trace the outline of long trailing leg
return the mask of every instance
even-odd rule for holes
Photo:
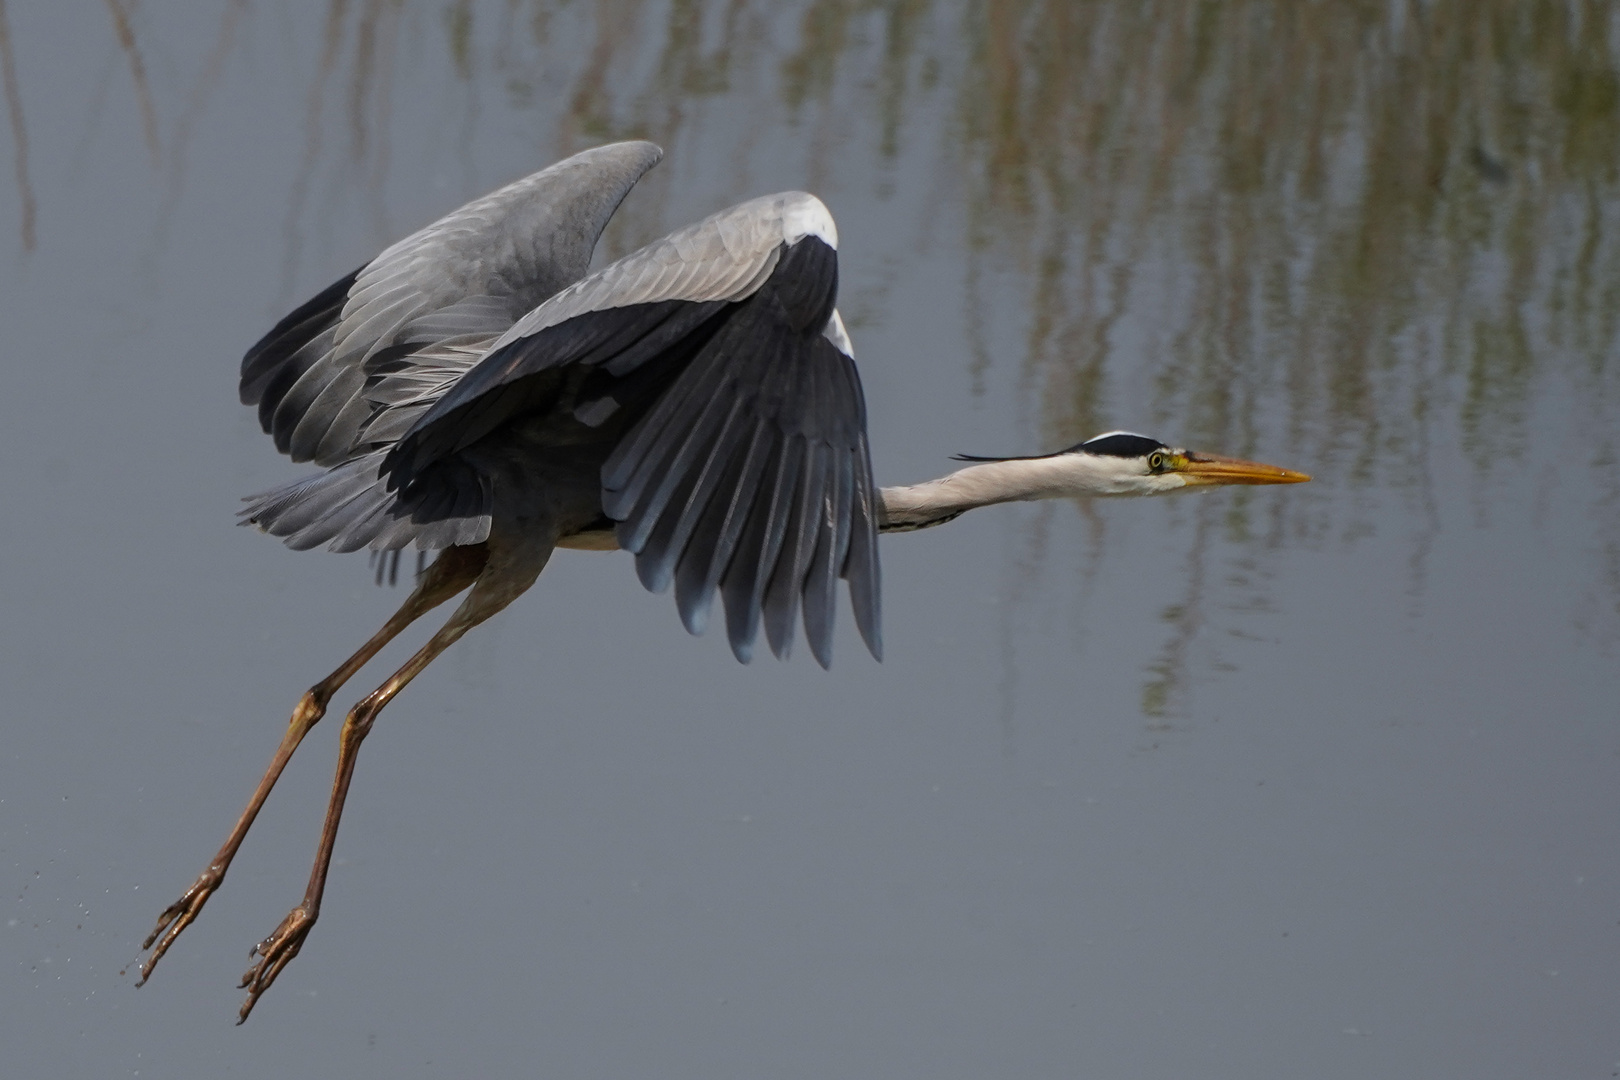
[[[286,916],[278,927],[249,953],[258,958],[243,977],[240,986],[249,992],[240,1010],[238,1024],[245,1022],[258,1000],[297,953],[317,919],[340,820],[357,759],[358,750],[383,707],[440,654],[473,627],[497,613],[531,585],[549,558],[552,543],[531,541],[512,550],[494,550],[471,592],[443,627],[419,651],[374,692],[359,702],[349,713],[342,727],[336,776],[314,866],[302,901]]]
[[[401,607],[369,641],[326,678],[311,688],[300,700],[272,760],[222,847],[195,881],[177,901],[167,907],[141,948],[152,950],[141,965],[141,986],[177,938],[196,918],[211,895],[221,886],[227,869],[262,806],[301,740],[322,718],[332,696],[352,676],[413,621],[471,585],[485,565],[488,553],[485,544],[447,548],[421,576],[417,586]]]

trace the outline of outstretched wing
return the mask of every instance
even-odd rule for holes
[[[240,400],[258,407],[261,426],[293,460],[335,465],[394,440],[520,316],[586,274],[599,233],[635,182],[663,156],[651,142],[625,142],[587,150],[474,201],[399,242],[286,317],[246,353],[241,365]]]
[[[847,578],[859,631],[875,656],[881,653],[876,489],[871,478],[863,396],[847,337],[835,309],[837,283],[836,232],[829,214],[813,195],[790,193],[747,202],[678,232],[580,281],[525,316],[403,436],[380,470],[405,492],[432,467],[514,419],[556,407],[559,368],[588,368],[572,417],[587,428],[617,422],[626,428],[601,470],[603,510],[616,521],[619,545],[635,553],[640,580],[655,592],[673,583],[682,620],[691,632],[702,632],[715,591],[723,597],[732,649],[746,663],[762,621],[773,653],[787,655],[800,608],[811,650],[823,667],[830,663],[836,579]]]

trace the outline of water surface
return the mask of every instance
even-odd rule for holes
[[[1607,1076],[1620,1066],[1620,729],[1620,447],[1620,26],[1603,3],[1229,4],[858,2],[135,4],[5,6],[8,183],[0,183],[0,309],[5,329],[0,657],[9,715],[0,775],[0,1036],[19,1075],[1456,1077]],[[232,525],[237,498],[294,476],[234,397],[237,358],[277,317],[396,238],[471,197],[587,145],[634,135],[668,150],[604,240],[613,255],[740,198],[795,186],[817,191],[840,221],[843,298],[867,392],[880,483],[938,475],[951,452],[1038,453],[1116,426],[1312,471],[1310,486],[1161,500],[996,508],[884,544],[887,659],[877,666],[844,634],[830,675],[804,657],[738,667],[721,639],[685,636],[667,598],[643,594],[624,557],[562,552],[529,597],[455,647],[388,710],[363,754],[320,927],[244,1028],[232,1029],[244,956],[300,896],[330,777],[336,724],[317,729],[283,780],[220,893],[143,990],[123,973],[153,918],[214,851],[302,691],[375,628],[400,597],[373,586],[363,558],[292,552]],[[356,680],[344,706],[408,654],[424,628]]]

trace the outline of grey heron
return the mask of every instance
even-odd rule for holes
[[[849,339],[837,310],[837,228],[823,203],[802,191],[763,197],[724,210],[591,273],[588,269],[599,235],[624,197],[663,152],[648,142],[625,142],[585,151],[472,202],[398,242],[285,317],[244,355],[239,392],[283,454],[324,471],[249,499],[242,519],[297,549],[438,551],[399,610],[351,657],[302,696],[267,770],[219,852],[145,939],[142,983],[216,890],[283,767],[342,685],[412,621],[465,590],[468,596],[425,645],[345,717],[336,774],[314,866],[303,899],[253,951],[239,1023],[300,949],[318,916],[338,826],[360,746],[383,707],[448,646],[526,591],[558,547],[629,551],[647,589],[672,589],[685,628],[700,634],[718,592],[733,653],[747,663],[761,627],[772,653],[786,658],[799,621],[816,661],[830,664],[837,580],[846,580],[856,627],[872,656],[881,658],[878,533],[934,527],[972,508],[1014,500],[1159,494],[1211,485],[1292,483],[1309,477],[1283,468],[1182,450],[1140,435],[1113,431],[1051,455],[968,459],[958,472],[914,486],[877,489],[871,477],[864,401]]]

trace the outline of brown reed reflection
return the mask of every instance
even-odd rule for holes
[[[1085,435],[1118,403],[1119,373],[1146,362],[1156,372],[1156,414],[1191,441],[1249,449],[1285,438],[1332,479],[1406,493],[1412,508],[1412,593],[1418,595],[1437,522],[1429,454],[1438,430],[1453,430],[1482,477],[1527,453],[1529,404],[1565,385],[1587,400],[1613,400],[1617,250],[1612,227],[1620,120],[1610,10],[1602,4],[1206,5],[1007,3],[983,8],[974,85],[959,98],[975,235],[1016,258],[1030,278],[1033,307],[1025,369],[1050,446]],[[1187,601],[1166,613],[1173,629],[1143,694],[1150,715],[1172,706],[1189,642],[1202,622],[1197,573],[1189,571]],[[1222,541],[1229,564],[1255,544],[1320,534],[1328,520],[1309,499],[1289,501],[1294,520],[1271,540]],[[1145,356],[1112,346],[1121,316],[1164,328]],[[1249,513],[1274,502],[1235,500],[1231,532],[1250,537]],[[1200,507],[1191,568],[1214,542]],[[1180,276],[1191,300],[1180,304],[1162,294]],[[1361,526],[1341,508],[1338,528],[1350,536]],[[1590,430],[1613,430],[1609,412]],[[1617,591],[1604,602],[1612,626]],[[1603,535],[1616,535],[1612,506]]]
[[[346,0],[329,0],[321,34],[321,49],[315,72],[307,93],[304,122],[304,144],[290,195],[286,229],[287,242],[282,259],[280,306],[286,306],[296,285],[295,278],[301,260],[303,243],[302,222],[312,176],[321,155],[323,140],[322,118],[327,86],[337,67],[344,40],[347,9]]]
[[[206,111],[234,53],[240,24],[248,13],[247,0],[227,0],[223,3],[214,42],[204,57],[202,69],[193,83],[176,120],[170,144],[169,163],[165,194],[157,215],[155,242],[160,245],[164,242],[184,190],[188,151],[197,126]]]
[[[638,135],[736,163],[715,203],[749,194],[747,164],[763,133],[795,124],[812,181],[891,193],[894,161],[913,154],[953,180],[925,197],[961,205],[970,306],[994,293],[1025,297],[1023,355],[997,358],[979,337],[964,356],[978,384],[1016,379],[1039,433],[1030,446],[1061,446],[1127,419],[1208,447],[1306,462],[1326,482],[1309,494],[1231,499],[1194,510],[1186,594],[1167,614],[1166,644],[1146,675],[1145,712],[1175,713],[1194,645],[1225,612],[1265,605],[1266,575],[1252,572],[1258,552],[1365,532],[1352,491],[1386,490],[1410,508],[1411,596],[1419,599],[1438,521],[1433,453],[1458,446],[1487,492],[1494,474],[1529,456],[1531,403],[1561,394],[1579,402],[1593,436],[1587,469],[1600,550],[1588,620],[1613,628],[1620,615],[1620,489],[1614,479],[1617,347],[1620,343],[1620,59],[1612,8],[1601,0],[1345,0],[1335,3],[1018,0],[719,0],[548,2],[541,0],[329,0],[309,92],[301,173],[291,195],[286,280],[294,281],[311,176],[334,156],[369,188],[381,233],[394,80],[411,72],[402,51],[414,34],[442,43],[444,61],[474,97],[532,117],[551,158],[606,139]],[[616,254],[661,232],[670,170],[658,170],[604,242]],[[0,4],[0,55],[23,189],[25,244],[33,237],[22,118]],[[107,0],[138,86],[145,85],[125,8]],[[348,118],[340,155],[321,134],[329,96]],[[879,168],[825,176],[830,162],[865,152]],[[1045,544],[1015,560],[1027,575],[1041,574]],[[194,106],[188,104],[169,152],[178,162]],[[155,142],[155,111],[146,102],[141,118]]]
[[[12,44],[12,38],[5,0],[0,0],[0,83],[3,87],[12,137],[14,154],[14,169],[21,211],[20,231],[22,248],[25,252],[34,250],[36,240],[36,202],[30,178],[28,155],[28,142]]]
[[[161,148],[158,131],[158,123],[146,72],[145,64],[138,46],[128,10],[122,0],[106,0],[119,46],[129,65],[137,103],[141,115],[143,134],[154,167],[161,168]]]

